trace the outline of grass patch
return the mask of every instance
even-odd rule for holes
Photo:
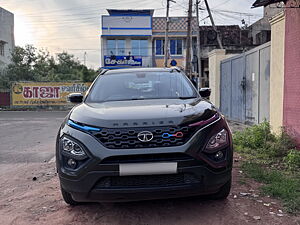
[[[296,150],[290,150],[286,157],[284,157],[284,160],[289,169],[289,170],[294,171],[299,171],[300,167],[300,151]]]
[[[257,163],[246,162],[242,164],[242,168],[246,175],[254,179],[259,182],[266,184],[261,187],[262,192],[267,195],[273,196],[282,200],[287,211],[291,213],[296,213],[294,212],[300,211],[300,178],[298,178],[282,172],[268,169]]]
[[[237,182],[239,182],[239,184],[244,185],[248,184],[247,183],[245,179],[241,179]]]
[[[233,137],[235,150],[241,154],[246,161],[242,165],[242,169],[248,177],[250,177],[261,183],[266,184],[261,187],[262,193],[281,199],[288,212],[294,213],[300,211],[300,151],[295,148],[295,143],[291,137],[282,129],[281,133],[276,135],[271,132],[270,125],[267,121],[263,122],[263,123],[247,128],[243,131],[235,133]]]

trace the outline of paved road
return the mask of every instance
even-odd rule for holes
[[[268,225],[278,224],[287,225],[300,225],[300,218],[286,214],[282,217],[268,213],[277,212],[283,208],[278,201],[267,197],[243,197],[240,193],[247,192],[258,194],[258,184],[246,178],[240,173],[239,162],[235,163],[233,174],[233,186],[231,195],[224,201],[206,201],[196,198],[191,198],[115,204],[86,204],[74,207],[69,207],[62,201],[54,162],[48,162],[54,155],[55,138],[60,124],[67,113],[63,112],[0,112],[0,225],[44,224],[51,225],[63,224],[86,225],[92,224],[143,225],[155,225],[159,224],[186,225],[192,224],[219,225],[263,224]],[[272,203],[268,208],[262,203]],[[253,216],[259,216],[260,220],[255,220]],[[33,177],[37,178],[34,182]]]
[[[54,155],[54,142],[60,124],[67,113],[65,112],[12,112],[2,111],[0,114],[0,164],[9,163],[22,163],[41,162],[51,159]]]

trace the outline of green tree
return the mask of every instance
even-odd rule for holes
[[[57,60],[46,50],[42,49],[38,49],[31,45],[28,45],[24,47],[15,47],[11,54],[11,63],[2,71],[0,71],[0,87],[9,88],[11,83],[15,81],[78,81],[91,82],[97,76],[97,71],[90,69],[83,65],[72,55],[65,52],[57,54]]]
[[[33,81],[35,80],[33,71],[33,67],[37,59],[36,51],[37,49],[31,45],[27,45],[25,48],[19,47],[15,47],[11,54],[11,64],[8,65],[7,70],[7,75],[9,76],[9,80],[24,80]]]

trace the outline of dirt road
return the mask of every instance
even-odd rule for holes
[[[274,224],[293,225],[300,225],[300,216],[293,216],[285,213],[279,201],[266,197],[261,197],[258,190],[259,184],[245,178],[239,167],[240,159],[236,154],[233,175],[233,185],[232,192],[226,201],[209,201],[196,198],[190,198],[137,202],[125,203],[86,204],[74,207],[69,207],[63,202],[60,194],[58,181],[55,171],[55,165],[53,160],[54,152],[54,141],[58,126],[66,113],[60,112],[0,112],[0,221],[2,225],[13,224],[45,224],[49,225],[66,224],[103,224],[142,225],[159,224],[186,225],[193,224],[218,225],[263,224],[270,225]]]

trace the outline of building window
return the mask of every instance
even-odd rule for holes
[[[159,39],[155,41],[155,54],[158,55],[164,55],[164,40],[160,39]]]
[[[148,56],[148,40],[131,40],[131,46],[132,52],[130,53],[134,56]]]
[[[4,43],[2,42],[0,42],[0,56],[4,56]]]
[[[180,39],[171,39],[170,42],[170,54],[173,55],[182,55],[182,48],[183,50],[182,40]]]
[[[107,41],[107,51],[108,55],[117,55],[121,56],[125,55],[125,40],[119,39],[110,39],[108,40]]]
[[[182,55],[183,53],[183,43],[182,39],[172,39],[168,41],[170,42],[169,43],[170,55]],[[155,41],[155,51],[156,55],[164,55],[164,41],[163,39],[159,39]]]

